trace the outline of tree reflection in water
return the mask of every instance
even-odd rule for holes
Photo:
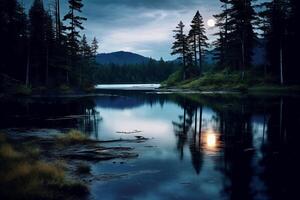
[[[224,185],[222,193],[230,196],[230,199],[252,199],[255,197],[261,199],[268,199],[269,196],[273,199],[284,199],[294,197],[296,190],[296,184],[299,179],[299,160],[296,152],[300,135],[297,126],[300,122],[299,113],[299,105],[297,100],[289,98],[286,100],[282,97],[274,100],[263,99],[257,102],[251,102],[251,99],[239,99],[235,102],[228,102],[221,107],[211,102],[207,101],[197,103],[183,100],[178,103],[183,108],[183,114],[178,117],[179,121],[173,123],[174,131],[177,138],[177,148],[182,161],[185,144],[188,145],[191,157],[191,162],[197,174],[200,174],[204,156],[216,153],[220,156],[215,161],[215,167],[224,174]],[[203,104],[212,108],[216,115],[209,120],[202,119],[203,113]],[[207,123],[203,129],[204,121]]]
[[[300,109],[299,98],[287,97],[268,97],[236,96],[230,97],[189,95],[185,97],[170,95],[141,94],[137,95],[128,94],[121,97],[116,96],[86,99],[29,99],[18,101],[1,102],[0,107],[2,112],[0,116],[1,128],[14,127],[26,128],[26,127],[66,129],[71,128],[79,128],[96,138],[101,137],[100,129],[101,125],[101,114],[112,112],[120,113],[125,109],[141,108],[133,112],[143,119],[145,123],[151,122],[151,126],[155,126],[155,122],[159,120],[167,125],[165,136],[157,139],[166,140],[159,144],[165,143],[176,146],[175,152],[167,147],[160,146],[165,152],[170,151],[158,162],[149,159],[143,166],[147,166],[153,161],[152,166],[162,167],[170,164],[165,162],[173,162],[173,154],[178,155],[180,162],[193,166],[193,170],[175,166],[165,175],[170,181],[166,180],[166,185],[178,181],[173,173],[178,175],[179,171],[191,178],[191,174],[195,175],[193,184],[208,185],[203,179],[209,177],[208,173],[218,176],[213,184],[209,184],[215,191],[225,198],[232,199],[293,199],[298,195],[299,169],[299,144],[300,138],[299,129],[300,119],[299,115]],[[144,110],[149,111],[153,106],[155,111],[150,117]],[[106,125],[109,125],[109,117],[117,115],[105,115]],[[169,135],[170,131],[169,127],[175,131]],[[165,112],[160,116],[157,111]]]

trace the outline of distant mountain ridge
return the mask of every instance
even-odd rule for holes
[[[108,64],[125,65],[136,64],[140,64],[149,62],[150,58],[146,57],[143,56],[135,53],[123,51],[116,51],[118,52],[106,53],[102,53],[97,55],[96,58],[96,62],[99,64],[107,65]]]
[[[99,64],[106,65],[110,64],[121,65],[145,64],[149,62],[151,58],[140,55],[135,53],[123,51],[117,51],[117,52],[97,54],[96,58],[96,62]],[[253,51],[254,55],[253,56],[253,64],[256,65],[261,65],[266,63],[265,56],[265,49],[259,46],[256,46]],[[214,59],[214,50],[209,50],[206,54],[204,58],[204,63],[209,64],[216,64],[216,62]],[[173,59],[175,60],[166,61],[169,62],[179,63],[182,61],[179,59]]]

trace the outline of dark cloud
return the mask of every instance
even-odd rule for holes
[[[128,7],[135,8],[156,9],[161,9],[174,10],[188,8],[199,5],[199,3],[205,4],[211,6],[215,5],[219,1],[217,0],[101,0],[101,5],[125,6]],[[93,5],[99,5],[100,1],[98,0],[89,0],[89,3]]]
[[[163,57],[167,59],[171,59],[170,52],[170,48],[172,41],[172,30],[177,24],[181,20],[188,24],[197,10],[200,10],[205,20],[212,17],[213,14],[219,12],[220,0],[84,0],[83,15],[89,19],[85,24],[86,30],[83,32],[90,38],[96,36],[101,42],[100,52],[107,52],[121,50],[126,50],[157,58]],[[67,0],[61,0],[62,8],[62,14],[65,14],[67,10]],[[45,8],[50,8],[54,0],[44,0]],[[28,9],[34,0],[23,0]],[[210,35],[213,31],[208,31]]]

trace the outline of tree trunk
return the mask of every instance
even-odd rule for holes
[[[195,136],[197,133],[197,117],[198,113],[198,109],[196,106],[195,117]]]
[[[29,79],[30,65],[30,59],[31,53],[30,46],[30,42],[28,42],[28,49],[27,58],[26,73],[26,79],[25,83],[28,88],[29,85]]]
[[[199,145],[201,145],[201,141],[202,129],[202,115],[203,109],[201,104],[200,109],[200,111],[199,116],[200,114],[199,119]]]
[[[242,68],[241,66],[242,70],[241,68],[242,72],[242,80],[244,80],[245,72],[245,49],[244,40],[243,38],[241,42],[242,44],[241,43],[242,49]]]
[[[69,73],[70,72],[66,71],[66,81],[68,85],[69,83]]]
[[[183,123],[183,133],[186,134],[186,112],[185,103],[184,106],[184,110]]]
[[[45,78],[45,86],[48,86],[49,70],[49,48],[47,44],[46,51],[46,63]]]
[[[58,38],[60,38],[61,32],[60,16],[60,0],[57,0],[57,20],[58,34]]]
[[[56,37],[59,41],[60,40],[61,32],[61,28],[60,13],[60,0],[55,0],[55,16],[56,24],[55,22],[56,26]]]
[[[202,56],[201,43],[201,39],[199,35],[198,37],[198,41],[199,55],[199,69],[200,77],[202,74]]]
[[[284,84],[283,73],[283,52],[282,45],[280,45],[280,82],[282,86]]]
[[[197,35],[193,34],[194,40],[193,39],[194,47],[194,54],[195,58],[194,63],[195,61],[195,68],[197,65],[197,53],[196,40],[196,36]]]

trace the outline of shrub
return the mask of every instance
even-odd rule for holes
[[[162,85],[169,86],[174,86],[181,82],[182,80],[182,71],[180,70],[176,71],[175,73],[171,74],[167,80],[162,83]]]
[[[14,93],[18,95],[22,95],[26,96],[31,94],[32,91],[30,87],[28,87],[25,85],[17,85],[15,88],[15,89]]]
[[[82,143],[87,141],[88,139],[87,135],[86,135],[80,131],[78,130],[73,129],[71,130],[65,134],[61,136],[58,137],[59,140],[64,143]]]
[[[59,90],[63,93],[67,93],[71,92],[71,88],[67,85],[65,84],[63,84],[59,86]]]

